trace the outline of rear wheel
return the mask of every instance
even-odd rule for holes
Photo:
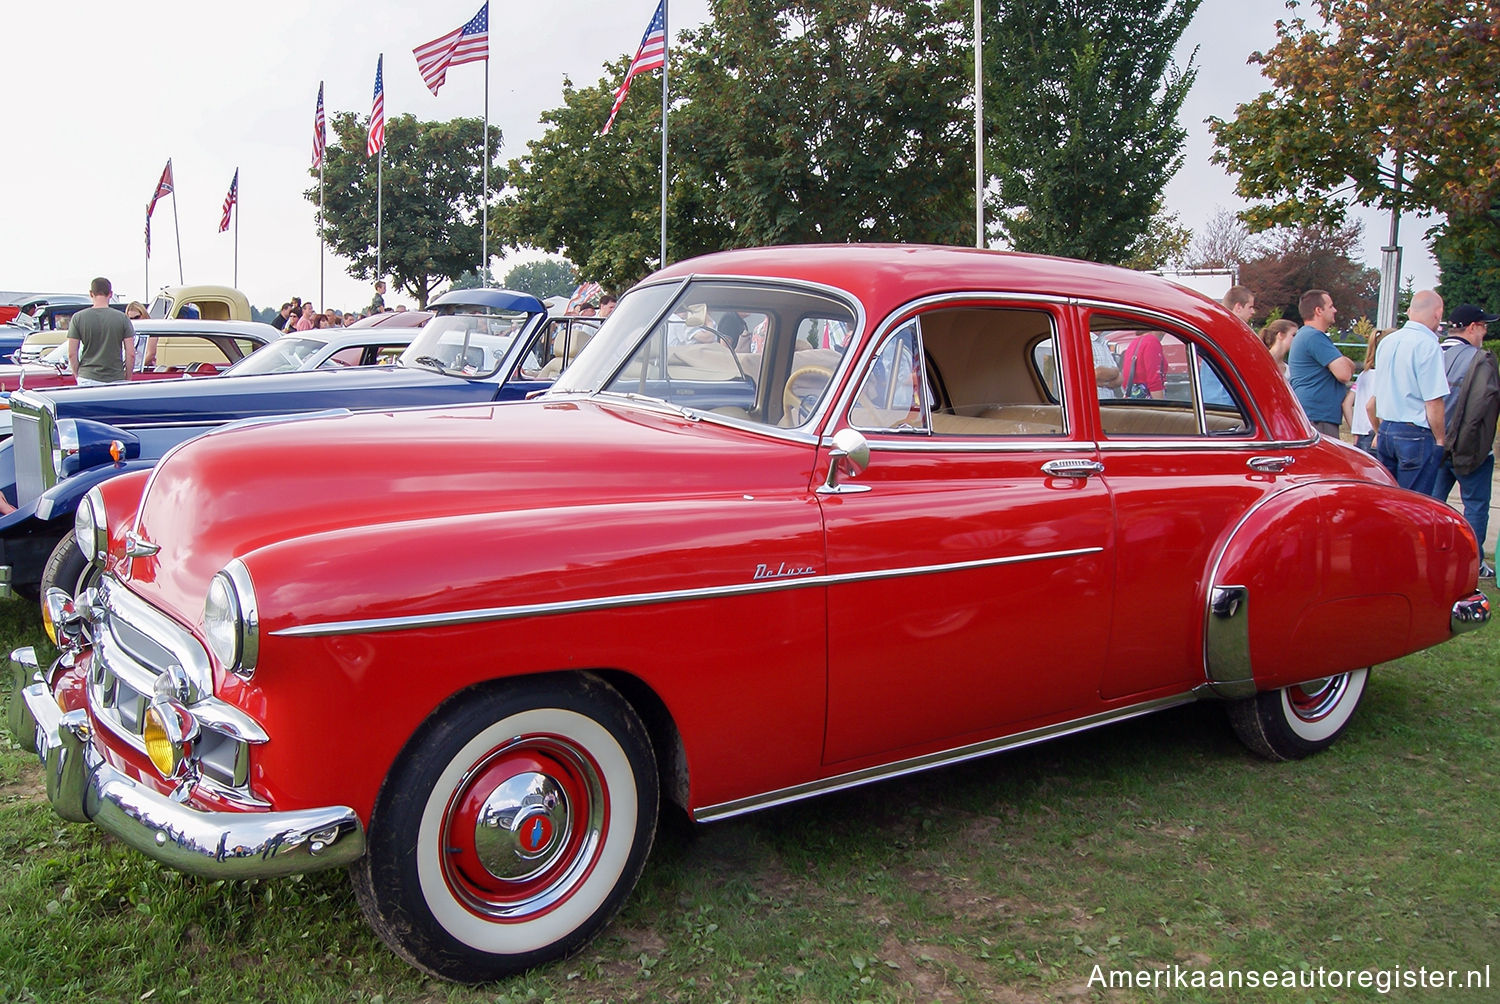
[[[1258,694],[1229,704],[1230,720],[1238,737],[1253,751],[1271,760],[1298,759],[1327,748],[1340,736],[1348,725],[1364,693],[1369,669],[1360,669],[1346,673]]]
[[[436,712],[409,744],[383,786],[369,826],[369,852],[352,870],[358,900],[373,928],[402,957],[437,976],[465,982],[486,981],[572,953],[583,947],[615,915],[640,875],[654,835],[659,793],[654,754],[638,716],[613,688],[597,678],[576,676],[509,682],[463,697]]]

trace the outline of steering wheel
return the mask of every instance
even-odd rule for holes
[[[794,425],[799,425],[807,419],[833,377],[833,370],[817,365],[807,365],[794,370],[788,378],[784,386],[783,399],[785,414],[790,416]],[[821,381],[807,391],[799,391],[795,385],[805,377],[822,377]]]

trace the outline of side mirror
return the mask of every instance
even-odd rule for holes
[[[840,476],[853,479],[869,466],[870,452],[868,441],[860,432],[847,427],[840,430],[834,435],[829,453],[829,467],[825,483],[817,489],[819,494],[834,494],[869,491],[869,486],[842,485],[839,481]]]

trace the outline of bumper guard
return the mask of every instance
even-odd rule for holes
[[[285,812],[229,812],[200,810],[177,801],[129,777],[105,761],[92,745],[92,727],[84,710],[63,713],[38,669],[34,650],[26,647],[12,652],[7,725],[22,747],[37,753],[44,769],[46,792],[55,811],[66,820],[93,823],[151,858],[181,871],[217,879],[271,878],[348,865],[365,854],[365,831],[352,808],[336,806]]]

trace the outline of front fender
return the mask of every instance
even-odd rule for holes
[[[1446,505],[1422,495],[1365,481],[1301,484],[1266,500],[1235,527],[1215,567],[1208,598],[1205,659],[1208,687],[1223,697],[1238,697],[1397,659],[1450,638],[1452,605],[1473,592],[1478,570],[1478,546],[1464,518]]]
[[[83,497],[96,485],[128,473],[152,469],[159,462],[159,458],[131,460],[93,467],[79,472],[61,481],[43,493],[36,501],[34,507],[38,518],[48,521],[70,515],[75,512]]]

